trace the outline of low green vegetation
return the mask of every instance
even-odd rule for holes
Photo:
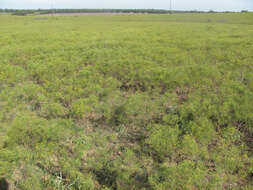
[[[253,182],[253,23],[253,13],[215,14],[203,14],[88,16],[53,16],[45,17],[0,15],[0,189],[37,190],[43,189],[52,190],[127,190],[131,189],[150,190],[161,190],[176,189],[181,190],[210,189],[253,189]]]

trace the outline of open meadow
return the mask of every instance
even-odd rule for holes
[[[253,13],[224,13],[202,14],[178,14],[152,15],[146,14],[66,16],[24,16],[0,15],[0,190],[60,190],[167,190],[238,189],[253,190]]]

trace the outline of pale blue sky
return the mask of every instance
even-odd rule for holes
[[[131,8],[136,9],[141,8],[170,9],[170,0],[89,0],[91,1],[85,0],[0,0],[0,8],[20,8],[18,9],[27,8],[33,9],[42,8],[50,8],[52,1],[55,8],[123,8]],[[172,6],[174,10],[209,10],[211,9],[217,11],[232,11],[249,10],[253,10],[253,0],[172,0]]]

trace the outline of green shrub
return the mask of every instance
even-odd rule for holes
[[[156,189],[160,190],[169,189],[206,189],[221,188],[219,181],[218,176],[208,174],[208,170],[202,165],[198,163],[195,163],[191,161],[183,161],[177,165],[169,166],[165,165],[161,167],[156,171],[154,173],[150,178],[149,181],[153,188]],[[208,175],[209,179],[205,177]]]
[[[8,135],[8,139],[6,143],[6,146],[17,146],[21,145],[26,147],[33,148],[40,145],[40,144],[44,144],[57,143],[62,138],[64,138],[64,128],[53,121],[51,122],[37,117],[32,114],[26,113],[22,113],[22,115],[17,116],[17,118],[13,120],[12,124],[11,124],[7,134]]]
[[[81,118],[87,116],[92,110],[91,106],[89,104],[89,100],[87,99],[81,99],[77,101],[72,104],[72,113],[73,117],[77,118]]]
[[[178,127],[162,126],[153,126],[151,130],[152,132],[150,136],[147,141],[147,143],[155,152],[159,158],[163,158],[169,155],[171,158],[177,149],[179,142],[178,138],[179,138],[180,131],[179,131]]]
[[[42,105],[41,112],[42,112],[41,115],[47,118],[53,118],[64,117],[68,114],[68,110],[61,105],[62,104],[57,103],[54,103],[50,104]]]

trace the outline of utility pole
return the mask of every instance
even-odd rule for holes
[[[53,17],[54,11],[54,0],[51,0],[51,13]]]
[[[170,0],[170,14],[172,14],[172,0]]]

